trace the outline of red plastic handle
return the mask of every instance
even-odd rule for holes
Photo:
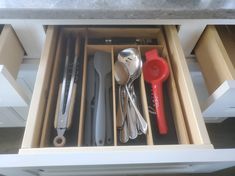
[[[145,52],[146,60],[148,61],[149,60],[156,59],[160,59],[159,54],[158,56],[158,51],[156,49],[152,49],[152,50]]]
[[[164,107],[163,95],[162,88],[162,83],[160,82],[158,83],[152,83],[152,90],[153,100],[155,105],[155,109],[157,114],[156,115],[156,122],[157,122],[156,126],[158,126],[159,132],[159,133],[163,135],[168,133],[168,128],[165,116]]]

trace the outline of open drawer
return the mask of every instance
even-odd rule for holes
[[[201,104],[200,102],[203,115],[207,121],[221,122],[228,117],[235,117],[235,103],[233,100],[235,96],[235,58],[234,60],[235,54],[234,50],[235,48],[235,38],[234,40],[235,32],[235,26],[225,26],[208,26],[203,33],[195,48],[195,54],[201,70],[203,78],[204,78],[206,87],[204,96],[208,98]]]
[[[91,161],[96,161],[101,155],[105,157],[104,161],[107,163],[118,164],[126,164],[126,157],[116,160],[119,155],[130,154],[138,156],[138,153],[146,151],[146,155],[136,163],[138,161],[127,161],[131,164],[150,163],[164,163],[163,158],[157,157],[157,153],[172,151],[176,153],[186,151],[184,152],[213,149],[205,125],[196,96],[184,56],[183,52],[180,46],[176,28],[172,26],[148,28],[129,28],[125,27],[117,28],[111,27],[99,28],[95,28],[83,26],[76,27],[60,26],[62,27],[48,26],[46,36],[45,44],[40,63],[27,121],[22,145],[18,156],[40,155],[42,156],[47,155],[50,159],[50,155],[61,154],[72,156],[71,154],[79,155],[79,161],[88,161],[87,158]],[[172,132],[176,137],[176,142],[165,142],[159,143],[160,138],[165,138],[156,135],[154,129],[155,125],[150,125],[153,123],[148,112],[148,97],[151,93],[147,91],[142,75],[140,78],[139,87],[141,95],[142,109],[142,113],[148,124],[148,131],[142,142],[125,145],[120,145],[116,127],[116,108],[115,104],[116,94],[116,87],[113,72],[112,70],[113,117],[113,130],[114,140],[112,145],[99,147],[91,147],[83,145],[84,137],[84,115],[86,84],[87,62],[89,53],[93,53],[98,50],[109,52],[112,56],[112,68],[118,52],[123,48],[135,47],[142,53],[150,49],[157,49],[160,55],[168,62],[170,70],[170,76],[165,85],[166,92],[169,105],[172,116],[170,116],[173,128]],[[58,87],[56,83],[58,80],[55,69],[59,66],[60,59],[60,53],[63,48],[61,44],[61,36],[69,34],[78,35],[85,40],[83,64],[83,70],[81,94],[80,112],[76,114],[78,119],[75,125],[77,130],[75,131],[73,144],[63,147],[54,147],[51,143],[51,139],[48,135],[53,127],[54,115],[50,115],[51,112],[55,111],[56,99],[52,97],[57,97]],[[149,37],[156,39],[158,43],[153,45],[97,45],[88,43],[90,38],[101,37],[107,36],[110,37],[136,37],[140,38]],[[178,162],[172,166],[168,164],[159,164],[160,172],[176,172],[185,172],[183,171],[192,172],[192,165],[184,161],[180,162],[180,157]],[[167,161],[177,159],[169,154],[165,156]],[[151,158],[156,154],[155,162]],[[194,167],[201,168],[198,165]],[[90,165],[89,161],[86,165]]]
[[[84,124],[84,113],[85,99],[81,98],[80,112],[78,114],[77,135],[76,143],[69,147],[54,147],[45,142],[49,127],[54,119],[47,115],[48,107],[53,107],[56,99],[53,100],[55,90],[59,91],[55,83],[58,79],[54,70],[58,67],[60,47],[60,37],[69,33],[79,35],[85,39],[83,71],[81,97],[84,97],[86,89],[86,73],[87,55],[94,50],[105,50],[110,52],[114,61],[117,51],[127,47],[137,47],[140,51],[145,51],[149,49],[156,48],[159,52],[167,61],[170,67],[171,76],[167,82],[167,87],[169,95],[169,101],[172,113],[172,117],[178,141],[173,145],[167,145],[165,146],[173,149],[202,148],[212,148],[200,111],[200,109],[197,101],[195,101],[196,97],[187,67],[184,57],[177,52],[181,50],[180,46],[172,45],[177,42],[177,33],[175,27],[165,27],[166,33],[166,38],[164,37],[163,28],[159,27],[155,28],[110,28],[62,27],[48,26],[46,42],[40,63],[31,104],[27,121],[22,147],[19,153],[36,152],[43,152],[47,153],[52,150],[61,152],[73,146],[72,150],[89,150],[89,147],[82,147]],[[93,45],[88,43],[90,38],[105,37],[105,36],[112,37],[152,37],[158,41],[158,45],[138,45],[134,46],[130,45]],[[139,147],[142,147],[154,144],[153,140],[154,136],[148,112],[145,86],[143,77],[140,78],[140,90],[142,99],[143,113],[149,127],[145,144]],[[114,150],[131,150],[134,145],[118,146],[117,131],[114,127],[114,143],[110,147]],[[113,113],[113,125],[116,126],[115,113]],[[115,86],[113,86],[113,97],[115,100]],[[113,111],[116,112],[115,107],[115,101],[113,101]],[[159,150],[164,148],[165,144],[160,146]],[[114,77],[112,73],[113,80],[112,84],[114,84]],[[165,45],[168,40],[169,46]],[[161,145],[157,144],[156,149]],[[106,150],[105,146],[102,150]]]

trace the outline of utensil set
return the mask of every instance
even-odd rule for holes
[[[162,83],[166,80],[169,75],[168,65],[164,59],[158,56],[156,49],[145,52],[146,60],[143,65],[140,52],[134,48],[127,48],[118,53],[114,66],[114,77],[118,85],[117,118],[116,123],[119,128],[119,141],[126,144],[131,139],[136,139],[139,135],[146,134],[148,130],[148,126],[140,110],[140,103],[135,91],[134,83],[140,76],[143,70],[144,80],[152,85],[152,93],[156,114],[156,126],[161,134],[167,134],[168,129],[164,111],[162,87]],[[113,100],[112,87],[112,57],[110,53],[98,51],[87,57],[86,89],[85,102],[84,134],[83,139],[84,146],[96,146],[113,145],[114,141],[113,112],[112,104]],[[58,86],[59,86],[54,122],[54,126],[57,134],[54,138],[53,142],[54,146],[59,147],[65,146],[66,142],[65,133],[71,126],[75,104],[75,98],[77,94],[77,90],[81,92],[81,84],[78,89],[77,80],[82,78],[78,65],[80,64],[79,60],[84,59],[84,41],[77,37],[67,36],[65,46],[66,49],[62,72],[61,81]],[[112,39],[112,42],[136,42],[136,39],[120,40]],[[146,40],[140,42],[147,42]],[[152,40],[150,42],[156,42]]]

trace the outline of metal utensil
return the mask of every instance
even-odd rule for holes
[[[124,64],[128,73],[128,80],[127,78],[122,80],[123,81],[118,81],[117,79],[120,79],[121,80],[123,76],[123,74],[117,74],[115,78],[117,77],[118,78],[116,79],[118,83],[122,85],[125,85],[125,88],[127,92],[128,97],[129,97],[133,107],[135,109],[138,119],[140,123],[140,129],[145,135],[147,131],[147,124],[136,106],[132,96],[131,95],[129,91],[130,87],[131,87],[134,80],[140,76],[141,72],[142,62],[140,54],[138,50],[134,48],[129,48],[121,51],[118,55],[118,61]],[[117,63],[116,61],[115,65]],[[119,68],[121,67],[120,65]]]
[[[70,36],[67,40],[66,49],[66,54],[65,65],[64,69],[63,76],[62,84],[60,85],[57,103],[56,114],[54,125],[57,131],[57,136],[53,139],[53,144],[58,147],[64,146],[66,142],[66,138],[64,136],[65,131],[71,126],[73,111],[74,103],[76,88],[75,82],[75,78],[77,71],[76,72],[77,67],[78,53],[76,49],[75,50],[75,55],[74,59],[72,63],[72,72],[70,77],[69,74],[69,61],[71,57],[72,44],[72,40]],[[75,46],[79,46],[79,39],[77,39],[76,42]]]
[[[116,118],[116,124],[117,128],[122,128],[123,122],[124,124],[123,109],[123,102],[122,87],[120,86],[118,86],[118,104]]]
[[[97,73],[99,77],[99,84],[98,103],[96,112],[95,117],[95,139],[96,145],[104,145],[105,141],[106,122],[105,117],[106,117],[105,102],[105,85],[106,81],[105,81],[107,74],[109,74],[111,71],[111,55],[110,53],[102,52],[96,52],[94,56],[94,66]]]
[[[137,128],[136,124],[137,126],[137,119],[135,114],[135,110],[134,110],[132,105],[131,107],[131,103],[129,100],[128,102],[127,107],[127,111],[128,119],[127,117],[128,129],[129,137],[130,139],[134,139],[137,138],[138,134]]]
[[[127,110],[128,102],[128,98],[126,94],[125,89],[121,86],[120,86],[123,98],[120,100],[124,102],[120,102],[122,103],[122,114],[123,120],[120,131],[120,137],[119,137],[121,142],[125,143],[128,142],[129,138],[129,134],[127,120]]]
[[[125,64],[129,74],[129,79],[130,79],[136,78],[140,71],[140,66],[142,66],[142,63],[140,54],[138,50],[134,48],[127,48],[129,49],[125,49],[119,52],[118,57],[118,61],[123,63],[124,64]],[[133,80],[130,81],[133,82]]]
[[[132,98],[127,86],[125,86],[126,91],[130,101],[137,115],[138,119],[140,123],[140,129],[145,135],[147,132],[147,124],[146,122],[140,113],[134,102],[133,98]]]
[[[135,93],[133,84],[130,88],[131,92],[130,91],[132,98],[133,96],[133,99],[138,109],[139,109],[139,103],[137,102],[139,102],[136,94]],[[142,130],[141,132],[140,127],[141,125],[139,120],[137,117],[136,122],[138,134],[139,135],[143,134],[142,133]],[[134,110],[133,114],[134,112],[136,117],[136,112],[135,111]]]

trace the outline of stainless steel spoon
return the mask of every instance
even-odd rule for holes
[[[122,97],[121,94],[123,94],[123,90],[126,90],[120,85],[125,85],[126,81],[127,83],[129,79],[129,74],[127,69],[123,63],[117,61],[114,66],[114,74],[115,80],[116,80],[119,85],[120,83],[119,90],[119,104],[122,105],[118,108],[120,108],[119,117],[117,117],[121,119],[118,119],[121,127],[120,134],[120,141],[124,143],[128,142],[129,138],[129,133],[127,121],[126,116],[127,118],[127,99],[125,94],[125,97]]]
[[[147,124],[142,116],[139,111],[134,102],[133,98],[132,98],[127,85],[128,85],[130,78],[130,74],[128,73],[134,73],[136,72],[132,69],[133,70],[128,70],[127,63],[127,65],[122,62],[116,61],[115,64],[115,68],[114,75],[115,73],[115,78],[118,83],[119,84],[124,86],[127,94],[133,107],[136,112],[138,119],[140,123],[140,129],[145,135],[147,131]],[[139,68],[138,64],[136,68]],[[134,119],[136,117],[135,115]],[[133,130],[134,132],[134,129]],[[137,129],[136,130],[137,132]]]
[[[140,75],[141,74],[142,62],[140,54],[138,50],[134,48],[129,48],[121,51],[118,55],[118,61],[124,64],[125,65],[128,72],[129,78],[123,79],[121,83],[119,80],[119,84],[124,85],[127,92],[129,98],[138,118],[138,120],[140,123],[140,129],[145,135],[147,131],[147,124],[137,108],[132,96],[131,95],[129,90],[131,89],[132,84]],[[117,78],[121,79],[120,76],[124,77],[123,76],[121,72],[120,75],[116,75]],[[133,118],[136,118],[135,114],[134,116],[133,114]]]

